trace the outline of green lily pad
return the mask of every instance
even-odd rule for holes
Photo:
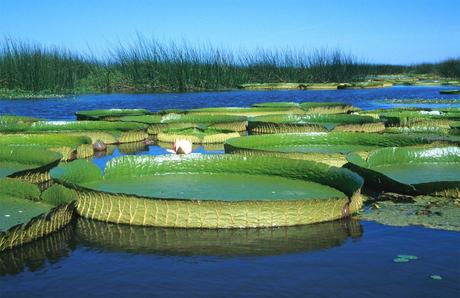
[[[410,260],[414,260],[418,259],[418,257],[413,255],[397,255],[398,258],[402,258]]]
[[[187,128],[183,129],[168,129],[164,130],[157,135],[158,141],[162,142],[171,143],[178,139],[183,139],[191,141],[193,143],[199,144],[218,143],[222,143],[231,138],[240,137],[239,133],[234,131],[222,129],[209,128],[205,129],[195,128]]]
[[[95,110],[81,111],[75,113],[77,120],[115,120],[121,117],[127,116],[146,115],[150,113],[150,111],[143,109],[103,109],[99,110]]]
[[[164,115],[130,116],[121,118],[120,120],[126,122],[136,122],[150,125],[148,129],[149,134],[157,134],[168,129],[177,129],[196,128],[207,129],[205,128],[223,129],[235,131],[246,131],[247,119],[245,116],[226,115],[206,115],[197,114],[199,115],[181,114],[166,114]]]
[[[0,178],[5,177],[13,177],[26,176],[35,173],[43,173],[47,171],[58,164],[62,156],[58,153],[39,148],[12,146],[0,146]]]
[[[69,134],[69,136],[87,136],[91,138],[93,142],[97,141],[99,139],[109,144],[116,143],[122,143],[140,141],[145,139],[149,136],[145,133],[147,125],[139,123],[116,122],[102,121],[41,121],[30,124],[13,124],[0,126],[0,132],[7,133],[17,133],[32,134],[37,133],[41,134],[46,133],[52,133]]]
[[[349,113],[349,112],[358,110],[360,110],[350,105],[339,102],[305,102],[300,104],[301,107],[309,114],[336,114]]]
[[[309,114],[307,115],[278,115],[260,116],[250,119],[248,125],[249,131],[253,134],[264,133],[289,133],[312,132],[338,131],[363,132],[377,132],[382,131],[386,128],[383,122],[370,116],[366,116],[346,114]]]
[[[346,167],[358,173],[366,179],[366,183],[383,190],[399,193],[410,194],[428,194],[451,197],[460,197],[460,147],[433,147],[431,148],[403,147],[397,148],[383,148],[372,151],[367,158],[352,153],[348,155],[348,163]]]
[[[431,143],[431,141],[414,136],[393,135],[360,133],[338,132],[333,132],[329,133],[284,134],[259,135],[243,137],[227,140],[225,144],[225,152],[229,153],[283,157],[320,161],[335,166],[341,166],[346,163],[346,159],[345,155],[351,152],[368,152],[381,147],[396,146],[422,145]]]
[[[61,205],[55,205],[56,201],[40,201],[40,191],[36,185],[18,179],[2,178],[0,181],[0,211],[0,252],[22,245],[44,236],[57,230],[69,223],[73,216],[73,203],[68,203]]]
[[[294,107],[287,109],[284,107],[218,107],[214,108],[203,108],[188,110],[187,113],[197,115],[230,115],[252,117],[265,115],[284,114],[305,114],[305,112],[302,108],[298,107]]]
[[[410,261],[409,259],[405,258],[398,258],[400,257],[393,259],[393,262],[398,263],[405,263]]]
[[[215,228],[281,226],[313,223],[345,217],[358,210],[361,203],[359,192],[362,182],[361,178],[350,171],[308,161],[296,161],[288,159],[229,155],[200,155],[178,156],[126,156],[114,159],[107,164],[104,177],[96,165],[82,161],[78,161],[53,169],[51,177],[78,191],[78,211],[82,216],[107,221],[141,225]],[[126,207],[113,208],[114,204],[122,204]],[[88,210],[97,207],[98,211]]]
[[[37,118],[24,116],[8,115],[1,115],[0,118],[0,125],[2,125],[14,123],[31,123],[39,121],[43,121],[44,119]]]

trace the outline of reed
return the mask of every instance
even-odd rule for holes
[[[232,89],[246,83],[334,83],[362,81],[373,75],[423,72],[436,74],[448,77],[460,77],[460,59],[450,59],[438,64],[425,64],[409,66],[377,64],[371,64],[343,51],[337,49],[329,50],[325,49],[309,51],[298,49],[286,49],[280,50],[258,49],[251,51],[233,51],[202,44],[193,46],[185,42],[164,42],[139,36],[133,42],[118,45],[109,50],[107,57],[98,59],[88,56],[73,53],[67,49],[55,47],[47,47],[34,43],[4,38],[0,43],[0,97],[28,97],[65,94],[66,93],[178,91],[219,90]]]
[[[46,91],[51,93],[74,90],[77,86],[78,80],[89,75],[93,68],[97,65],[89,60],[62,48],[52,48],[44,47],[38,44],[18,41],[7,38],[5,38],[0,44],[0,88],[10,90],[39,92]]]

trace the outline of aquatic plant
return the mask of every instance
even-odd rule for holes
[[[98,64],[93,61],[80,55],[75,54],[63,48],[55,48],[45,47],[35,43],[22,42],[8,38],[4,38],[0,43],[0,88],[38,92],[46,90],[50,93],[57,92],[72,92],[78,87],[78,80],[89,75]]]
[[[210,108],[203,108],[193,109],[186,111],[187,114],[198,115],[228,115],[239,116],[252,117],[265,115],[282,114],[297,114],[301,115],[306,113],[302,108],[298,107],[292,107],[287,109],[284,107],[222,107],[218,107]]]
[[[17,179],[2,178],[0,181],[0,202],[2,206],[0,213],[2,219],[0,222],[0,252],[20,246],[47,235],[56,231],[68,224],[73,217],[74,204],[71,202],[58,205],[54,205],[39,201],[40,192],[37,186]]]
[[[306,224],[331,220],[345,217],[357,211],[361,205],[360,189],[363,182],[359,176],[347,170],[328,166],[320,163],[268,157],[251,157],[232,155],[189,155],[185,156],[170,155],[166,156],[125,156],[111,160],[105,168],[104,176],[96,165],[80,160],[52,169],[52,178],[76,190],[78,194],[77,211],[81,216],[108,222],[142,225],[194,228],[224,228],[280,226]],[[285,192],[281,189],[287,184],[291,187],[309,187],[297,192]],[[230,186],[234,191],[221,191]],[[244,185],[252,184],[249,190]],[[246,190],[238,191],[242,186]]]
[[[449,198],[426,196],[416,196],[412,198],[413,202],[410,203],[387,200],[383,201],[378,200],[370,204],[370,209],[359,216],[363,219],[375,221],[386,225],[399,226],[420,225],[431,228],[447,230],[460,231],[460,209],[457,202]]]
[[[156,135],[166,129],[176,129],[197,128],[204,129],[206,128],[221,129],[236,131],[246,131],[247,122],[247,118],[243,116],[225,115],[211,115],[203,114],[204,115],[179,114],[169,113],[164,115],[127,116],[120,119],[122,121],[144,123],[149,125],[147,132],[152,135]]]
[[[440,94],[450,94],[455,95],[460,94],[460,90],[458,89],[452,89],[450,90],[442,90],[441,89]]]
[[[300,107],[304,109],[308,114],[337,114],[348,113],[353,111],[357,111],[361,109],[359,109],[347,104],[339,102],[304,102],[300,104]]]
[[[256,135],[231,139],[226,141],[224,145],[226,153],[242,154],[247,155],[258,155],[299,159],[313,160],[340,167],[346,163],[346,154],[353,152],[366,155],[370,151],[382,147],[393,147],[419,145],[426,145],[433,141],[418,137],[409,135],[397,135],[365,133],[335,132],[330,133],[278,134]]]
[[[137,116],[150,114],[150,111],[143,109],[101,109],[97,110],[93,110],[79,111],[75,113],[77,120],[104,120],[106,121],[117,120],[122,117],[127,116]]]
[[[180,91],[228,89],[240,87],[247,88],[258,85],[264,88],[279,84],[292,88],[306,89],[383,87],[392,83],[388,81],[368,81],[368,77],[373,75],[415,73],[422,70],[426,73],[449,78],[459,78],[460,59],[449,59],[437,64],[426,64],[418,66],[371,64],[339,49],[332,50],[322,49],[309,51],[302,49],[282,49],[278,50],[258,49],[254,51],[242,51],[236,52],[206,45],[192,46],[186,43],[163,43],[156,40],[139,36],[135,42],[122,44],[106,51],[111,54],[104,58],[96,59],[87,55],[77,54],[63,48],[47,47],[34,43],[4,38],[0,43],[0,97],[5,98],[21,97],[28,98],[54,96],[70,93]],[[414,80],[396,80],[397,83],[415,84]]]
[[[377,149],[373,151],[365,158],[355,153],[350,153],[347,157],[348,162],[345,166],[361,175],[365,179],[366,183],[382,190],[405,194],[426,195],[460,198],[460,147],[430,147],[432,148],[402,147],[399,148],[391,147]]]
[[[38,133],[54,133],[58,132],[71,136],[86,136],[92,139],[92,142],[96,142],[98,139],[108,144],[119,143],[134,142],[144,140],[148,137],[147,133],[145,132],[147,125],[136,123],[101,121],[40,121],[29,124],[7,124],[0,126],[0,133],[25,133],[29,134]]]
[[[346,114],[308,114],[306,115],[275,115],[252,117],[248,123],[248,129],[251,134],[283,133],[319,132],[333,131],[362,132],[379,132],[384,130],[385,128],[384,122],[369,116],[354,115]]]
[[[158,133],[157,137],[158,141],[162,142],[171,143],[178,139],[188,140],[194,144],[222,143],[231,138],[240,137],[240,133],[230,130],[211,128],[202,129],[198,128],[188,128],[182,129],[166,129],[159,133]]]
[[[15,177],[37,183],[49,180],[48,170],[57,165],[61,159],[61,154],[40,148],[11,146],[0,146],[0,178],[5,177]]]
[[[44,119],[37,118],[24,116],[10,115],[0,115],[0,125],[8,124],[13,123],[31,123],[39,121],[43,121]]]

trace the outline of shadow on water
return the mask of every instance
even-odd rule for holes
[[[75,226],[75,222],[73,222],[57,232],[28,244],[24,246],[3,252],[0,252],[0,276],[18,274],[27,270],[28,271],[33,272],[41,270],[51,263],[56,263],[67,257],[72,253],[74,246],[72,240],[74,236]]]
[[[77,242],[83,245],[105,251],[119,251],[144,254],[177,255],[186,256],[221,256],[225,257],[278,255],[292,253],[322,250],[340,245],[350,237],[355,238],[362,236],[362,228],[359,221],[351,219],[303,226],[278,228],[217,230],[209,229],[177,229],[144,227],[113,224],[81,219],[77,223],[75,235]]]
[[[49,264],[56,263],[67,257],[78,247],[83,247],[98,251],[140,254],[151,254],[167,256],[216,256],[223,257],[280,255],[292,253],[317,251],[339,246],[348,239],[361,237],[363,232],[362,227],[358,220],[351,219],[294,227],[254,229],[237,229],[221,230],[199,229],[178,229],[132,226],[100,222],[79,218],[63,229],[49,236],[19,248],[0,253],[0,276],[17,274],[27,271],[33,272],[43,269]]]

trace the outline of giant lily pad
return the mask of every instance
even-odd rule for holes
[[[360,110],[348,104],[347,104],[339,102],[305,102],[300,104],[301,107],[309,114],[338,114],[347,113],[353,111]]]
[[[460,122],[458,122],[451,124],[451,126],[450,133],[454,135],[460,135]]]
[[[403,110],[405,109],[398,110],[392,109],[394,110],[390,110],[382,111],[378,112],[380,119],[385,120],[388,126],[411,127],[430,126],[448,128],[451,122],[460,120],[460,114],[458,111],[424,110]]]
[[[214,115],[231,115],[251,117],[266,115],[281,114],[305,114],[304,110],[298,107],[295,107],[288,109],[284,107],[272,108],[266,107],[218,107],[214,108],[203,108],[188,110],[187,113],[189,114]]]
[[[185,129],[167,129],[157,135],[158,141],[162,142],[171,143],[178,139],[183,139],[188,140],[193,143],[200,144],[218,143],[222,143],[231,138],[240,137],[239,133],[234,131],[222,129],[206,128],[208,129],[194,128],[187,128]]]
[[[5,177],[18,177],[34,182],[42,182],[49,179],[48,174],[49,169],[57,165],[61,159],[61,154],[43,149],[30,147],[6,146],[0,146],[0,178]]]
[[[452,147],[418,148],[412,147],[403,147],[399,148],[382,148],[371,152],[367,158],[352,153],[348,157],[349,164],[345,165],[365,178],[366,182],[384,190],[400,193],[415,194],[427,194],[450,197],[460,197],[460,147]]]
[[[351,152],[358,152],[361,154],[382,147],[405,146],[425,144],[431,143],[430,141],[420,138],[412,136],[376,134],[364,133],[332,132],[330,133],[281,134],[260,135],[236,138],[227,140],[225,144],[225,153],[232,153],[250,155],[260,155],[280,157],[287,157],[297,159],[303,159],[319,161],[332,165],[341,166],[347,162],[345,155]]]
[[[103,109],[99,110],[95,110],[81,111],[75,113],[77,120],[117,120],[121,117],[127,116],[146,115],[150,113],[150,111],[143,109]]]
[[[376,132],[383,131],[385,127],[384,123],[381,121],[369,116],[365,116],[345,114],[336,114],[332,115],[324,114],[313,114],[311,115],[275,115],[254,117],[249,122],[248,126],[250,133],[254,134],[263,133],[284,133],[313,132],[336,131],[369,132]]]
[[[196,255],[219,256],[248,256],[277,255],[290,253],[316,251],[338,246],[344,243],[347,239],[360,237],[362,233],[362,227],[357,219],[346,219],[308,225],[292,227],[253,229],[228,229],[224,230],[206,229],[181,229],[161,228],[121,225],[79,218],[76,225],[76,234],[75,238],[86,246],[105,251],[135,252],[144,254],[149,253],[165,255],[186,255],[191,256]]]
[[[12,146],[30,146],[48,148],[55,148],[65,146],[75,148],[79,145],[84,144],[91,144],[91,139],[87,137],[81,136],[72,136],[67,134],[53,133],[45,134],[4,134],[0,135],[0,145],[3,146],[9,145]]]
[[[8,115],[1,115],[0,118],[0,125],[15,123],[31,123],[39,121],[43,121],[44,119],[37,118],[24,116]]]
[[[460,94],[460,89],[453,89],[451,90],[441,90],[440,93],[441,94],[455,95]]]
[[[289,159],[262,157],[249,157],[234,155],[194,155],[184,156],[169,155],[165,156],[124,156],[111,160],[106,167],[104,176],[95,164],[79,160],[52,170],[52,177],[59,182],[78,190],[78,211],[81,216],[102,221],[140,225],[193,228],[232,228],[300,225],[343,218],[357,211],[361,205],[360,189],[363,182],[359,176],[348,170],[308,161],[296,161]]]
[[[148,129],[148,134],[157,134],[166,129],[193,128],[206,128],[223,129],[235,131],[246,131],[247,119],[243,116],[221,115],[196,115],[174,114],[167,114],[165,115],[156,115],[136,116],[122,117],[121,121],[142,123],[150,125]]]
[[[300,106],[300,104],[295,102],[265,102],[261,103],[253,104],[252,107],[260,107],[269,108],[284,109],[299,108]]]
[[[406,99],[388,99],[382,100],[383,103],[390,104],[460,104],[460,100],[458,99],[445,99],[425,98],[410,98]]]
[[[84,136],[75,136],[68,134],[55,133],[43,134],[24,134],[5,134],[0,136],[0,146],[29,147],[37,147],[60,153],[62,154],[62,160],[70,160],[75,158],[75,151],[79,146],[91,144],[91,138]]]
[[[0,210],[0,252],[9,249],[22,245],[51,233],[59,229],[69,223],[73,216],[74,204],[67,202],[61,205],[53,205],[48,202],[39,201],[40,192],[37,186],[20,180],[5,178],[0,179],[0,204],[2,207]]]
[[[108,144],[117,143],[123,143],[140,141],[146,139],[148,136],[146,132],[147,125],[135,123],[100,121],[43,121],[30,124],[13,124],[0,126],[0,132],[7,133],[25,133],[29,134],[36,133],[67,133],[76,136],[86,136],[91,137],[94,143],[98,138]]]
[[[263,103],[253,104],[252,107],[259,107],[277,109],[286,109],[301,108],[305,110],[307,114],[337,114],[346,113],[359,110],[359,109],[347,104],[339,102],[305,102],[301,103],[291,102],[265,102]]]

